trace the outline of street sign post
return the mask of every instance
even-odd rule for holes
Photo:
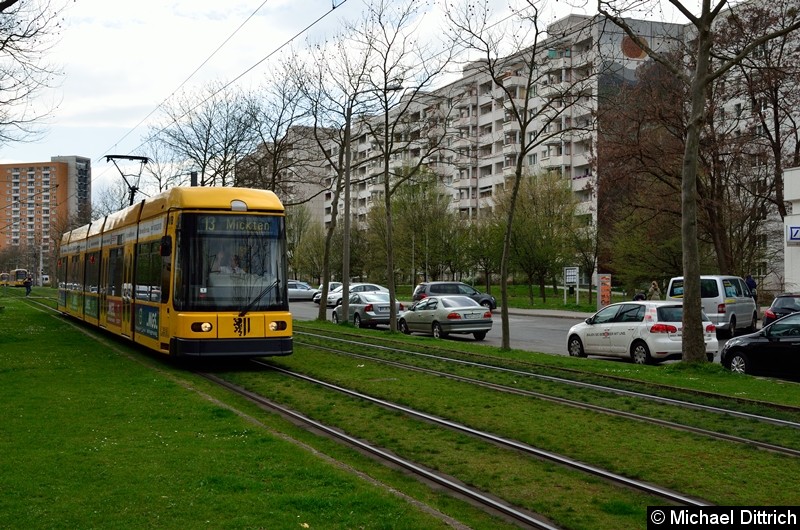
[[[567,292],[569,286],[575,286],[576,302],[576,306],[579,302],[579,267],[564,267],[563,273],[564,281],[564,303],[566,306],[567,300]]]

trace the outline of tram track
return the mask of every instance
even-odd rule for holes
[[[771,424],[800,430],[800,422],[759,414],[750,413],[735,409],[714,406],[653,394],[582,381],[565,377],[558,377],[539,373],[529,370],[523,370],[451,357],[390,346],[385,346],[358,340],[345,339],[321,334],[295,331],[296,343],[311,346],[317,346],[308,341],[303,341],[301,337],[310,337],[328,341],[333,341],[357,347],[373,348],[386,352],[411,356],[476,368],[484,370],[515,375],[617,395],[719,414]],[[800,413],[800,408],[754,401],[748,403],[766,408],[774,408],[782,412]],[[720,399],[729,397],[705,392],[702,396]],[[690,389],[689,394],[698,394]],[[380,358],[369,356],[376,360]],[[737,402],[742,403],[741,398]]]
[[[453,478],[412,461],[398,456],[388,451],[307,416],[218,376],[207,372],[194,372],[210,381],[258,405],[273,411],[295,423],[339,441],[362,452],[370,455],[375,459],[388,465],[396,466],[424,481],[432,483],[459,497],[465,498],[488,513],[498,514],[524,528],[532,528],[546,530],[555,530],[559,528],[540,515],[512,505],[493,496],[464,484]],[[294,376],[300,376],[259,361],[252,361],[258,365]]]
[[[408,364],[318,345],[307,345],[306,346],[338,354],[418,372],[476,385],[505,393],[530,397],[576,408],[624,418],[700,435],[716,439],[743,444],[789,456],[800,457],[800,450],[756,440],[732,435],[643,415],[550,395],[543,393],[509,386]]]
[[[712,506],[708,502],[695,498],[652,484],[627,477],[553,452],[540,449],[521,442],[490,433],[408,407],[377,398],[296,372],[279,367],[272,364],[254,360],[255,364],[293,377],[324,388],[380,406],[384,408],[405,414],[441,427],[472,436],[508,449],[513,450],[603,479],[608,482],[660,498],[669,503],[691,506]]]

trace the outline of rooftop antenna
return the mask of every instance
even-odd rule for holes
[[[139,190],[139,183],[144,165],[149,162],[149,158],[144,156],[126,155],[107,155],[106,158],[107,162],[113,162],[119,171],[128,187],[129,193],[129,205],[133,205],[136,192]],[[116,161],[117,159],[126,160],[139,161],[140,165],[138,175],[128,175],[131,177],[135,177],[135,183],[130,183],[125,174]]]

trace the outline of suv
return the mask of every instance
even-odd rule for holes
[[[431,282],[424,282],[417,285],[412,296],[413,301],[419,301],[429,296],[440,295],[462,295],[470,297],[481,305],[491,310],[497,309],[496,298],[489,294],[483,293],[464,283],[452,281],[435,281]]]
[[[754,332],[757,326],[758,310],[753,295],[742,278],[734,276],[712,275],[705,275],[700,277],[701,286],[702,309],[707,314],[718,329],[733,337],[738,329],[744,329],[748,332]],[[683,277],[671,278],[667,291],[667,300],[682,300],[684,292],[684,282]]]

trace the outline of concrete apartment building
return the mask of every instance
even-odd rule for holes
[[[593,170],[597,139],[594,120],[598,106],[598,96],[606,87],[634,79],[634,72],[647,58],[640,48],[610,22],[584,15],[571,15],[548,25],[548,38],[538,46],[542,54],[543,71],[537,73],[538,84],[527,94],[527,78],[521,61],[516,68],[508,69],[503,85],[519,98],[529,97],[531,109],[541,108],[555,98],[563,98],[569,90],[580,90],[579,101],[562,112],[546,129],[546,139],[527,155],[524,162],[526,172],[556,171],[571,182],[581,215],[591,216],[597,222],[597,177]],[[460,78],[420,98],[410,116],[419,118],[421,125],[437,112],[443,115],[448,133],[441,150],[427,159],[426,165],[439,175],[441,183],[451,199],[451,206],[464,220],[477,220],[491,212],[495,197],[514,173],[515,160],[520,148],[520,128],[518,122],[510,117],[506,107],[507,94],[479,67],[479,62],[465,66]],[[350,212],[355,222],[363,221],[375,201],[379,201],[383,193],[382,175],[383,165],[372,139],[354,123]],[[683,40],[685,29],[683,25],[634,20],[629,22],[637,33],[654,49],[661,50]],[[334,206],[332,188],[336,175],[330,172],[326,182],[325,206],[321,223],[329,224],[333,207],[344,212],[343,198]],[[417,161],[420,154],[411,142],[406,152],[392,154],[392,163],[397,167]],[[533,124],[532,129],[543,128],[548,115],[541,113],[542,122]],[[442,103],[450,107],[442,113]]]
[[[7,266],[34,270],[38,268],[40,251],[46,270],[54,253],[58,238],[70,219],[91,212],[91,160],[85,157],[73,156],[54,156],[47,162],[35,162],[0,164],[0,228],[0,254],[13,262]]]
[[[571,15],[548,25],[546,40],[538,46],[546,56],[531,94],[527,94],[524,71],[509,69],[503,85],[517,91],[517,97],[529,97],[532,108],[541,108],[549,98],[563,97],[566,91],[579,89],[581,101],[562,112],[547,128],[549,136],[524,158],[525,172],[556,171],[571,182],[573,192],[579,203],[579,214],[598,222],[598,202],[603,200],[603,187],[614,180],[596,174],[596,161],[599,156],[596,116],[602,102],[600,95],[626,82],[635,81],[637,67],[650,60],[640,47],[614,24],[600,17]],[[427,158],[425,164],[439,175],[441,184],[450,198],[450,207],[466,220],[478,220],[492,210],[495,198],[513,174],[515,158],[521,142],[519,124],[508,116],[505,104],[507,95],[474,63],[465,67],[460,78],[420,98],[410,116],[424,122],[447,105],[445,122],[448,134],[441,150]],[[371,207],[383,200],[383,168],[375,141],[354,123],[352,138],[352,173],[350,191],[350,211],[354,223],[364,222]],[[626,20],[636,34],[655,50],[675,50],[689,38],[691,26],[640,20]],[[769,259],[749,270],[773,290],[782,287],[782,255],[771,253]],[[330,223],[333,210],[345,212],[343,196],[333,205],[335,173],[329,168],[328,177],[323,180],[324,210],[313,210],[323,225]],[[780,217],[770,214],[763,239],[765,247],[782,247],[780,228],[773,234],[773,227],[781,224]],[[394,167],[416,163],[421,152],[410,142],[405,152],[391,155]],[[742,102],[730,101],[731,110],[743,106]],[[374,116],[371,120],[382,120],[384,116]],[[584,273],[583,282],[591,278]]]

